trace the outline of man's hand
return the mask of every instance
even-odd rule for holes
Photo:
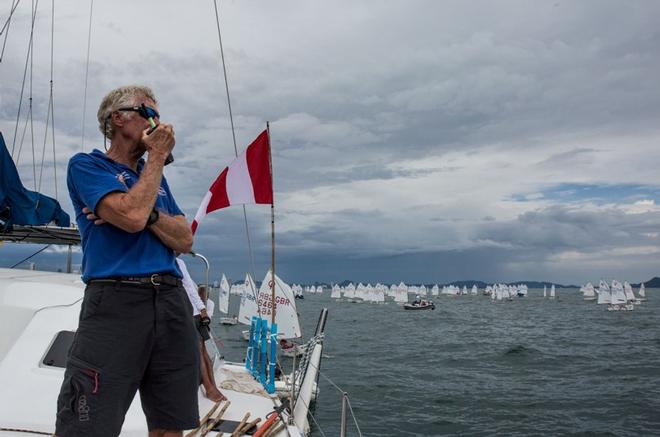
[[[106,221],[99,217],[94,214],[88,207],[84,207],[82,210],[83,213],[86,214],[87,219],[94,222],[95,225],[100,225],[106,223]]]
[[[210,321],[210,317],[209,317],[206,309],[205,308],[200,311],[200,317],[202,320],[207,319]]]
[[[202,312],[200,312],[200,319],[199,324],[200,328],[205,328],[209,330],[210,332],[210,327],[211,319],[206,314],[206,310],[202,310]]]
[[[141,141],[150,155],[155,155],[162,156],[164,159],[170,154],[174,147],[175,143],[175,136],[173,126],[170,124],[159,124],[153,131],[151,134],[147,134],[151,128],[145,129],[143,132]]]

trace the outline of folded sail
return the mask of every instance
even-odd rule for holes
[[[57,200],[34,191],[27,190],[22,183],[15,165],[7,149],[2,133],[0,131],[0,229],[6,229],[13,225],[45,225],[53,222],[60,227],[70,227],[70,216],[63,211]]]

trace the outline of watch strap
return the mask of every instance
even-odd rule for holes
[[[151,212],[146,223],[146,227],[148,227],[154,224],[159,218],[159,211],[154,205],[154,207]]]

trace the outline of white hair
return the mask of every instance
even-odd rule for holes
[[[136,105],[138,100],[146,98],[151,99],[154,103],[158,103],[153,92],[149,87],[137,85],[130,85],[117,88],[109,92],[102,100],[97,113],[97,117],[99,124],[99,130],[103,133],[105,137],[111,140],[114,134],[114,126],[111,119],[112,113],[123,107],[131,107]],[[127,119],[133,118],[134,114],[130,112],[123,112],[123,117]]]

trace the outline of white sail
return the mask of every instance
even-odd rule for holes
[[[595,291],[594,287],[591,282],[588,282],[587,284],[582,287],[580,289],[583,294],[584,297],[594,297],[595,295]]]
[[[331,297],[331,298],[336,299],[342,298],[341,297],[341,290],[339,286],[335,284],[332,288]]]
[[[547,287],[548,286],[544,285],[543,293],[543,297],[546,298],[547,296]]]
[[[641,298],[645,298],[646,297],[645,292],[645,288],[644,283],[641,283],[640,286],[640,290],[639,288],[638,294]]]
[[[229,299],[230,287],[227,279],[224,273],[220,282],[218,304],[218,310],[226,314],[228,313],[229,309]]]
[[[344,293],[344,297],[348,299],[353,299],[355,296],[355,287],[353,283],[349,283],[349,285],[345,288]]]
[[[290,286],[275,275],[275,321],[278,326],[278,337],[288,339],[299,338],[302,336],[295,303],[295,299],[293,291]],[[272,311],[272,293],[270,285],[271,279],[270,269],[266,274],[257,295],[257,301],[255,301],[254,295],[250,292],[245,292],[241,300],[241,305],[239,313],[239,321],[249,325],[253,316],[258,316],[260,311],[261,317],[266,319],[270,322]]]
[[[476,285],[473,285],[472,289],[471,290],[471,294],[473,295],[477,295],[478,293],[478,289]]]
[[[624,290],[627,302],[628,301],[633,301],[635,300],[635,296],[632,288],[630,284],[626,281],[624,281]]]
[[[611,285],[612,297],[612,305],[626,304],[626,297],[624,289],[622,285],[617,280],[613,280]]]
[[[256,302],[257,290],[254,281],[249,273],[246,276],[242,291],[238,318],[240,323],[250,325],[252,316],[258,315],[258,312]]]
[[[550,294],[550,298],[554,298],[556,297],[556,293],[555,286],[554,284],[551,285]]]
[[[597,304],[609,304],[612,302],[611,295],[610,287],[605,281],[601,280],[598,288],[596,291],[598,295]]]
[[[398,289],[396,294],[395,297],[395,302],[402,303],[407,303],[408,301],[408,295],[407,290],[403,289]]]

